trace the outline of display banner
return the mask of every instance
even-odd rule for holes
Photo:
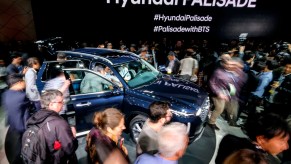
[[[288,0],[278,0],[274,1],[266,0],[81,0],[75,0],[71,1],[63,0],[32,0],[32,6],[36,29],[37,37],[40,39],[53,36],[62,36],[77,39],[106,40],[119,39],[129,40],[150,39],[155,39],[165,37],[184,39],[237,39],[240,33],[248,33],[248,37],[261,38],[285,38],[290,37],[289,29],[291,29],[287,19],[291,19],[285,15],[291,15],[282,7],[288,4]]]

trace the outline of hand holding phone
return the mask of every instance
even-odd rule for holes
[[[28,68],[28,66],[24,66],[22,72],[22,74],[25,74],[27,72]]]

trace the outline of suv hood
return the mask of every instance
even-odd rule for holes
[[[159,97],[163,99],[166,99],[172,101],[180,101],[181,103],[185,103],[191,105],[188,103],[195,104],[200,106],[204,103],[203,102],[208,95],[208,93],[195,84],[189,81],[178,79],[174,77],[170,76],[164,76],[160,78],[159,78],[155,81],[149,85],[146,85],[135,89],[135,91],[137,91],[147,95]]]

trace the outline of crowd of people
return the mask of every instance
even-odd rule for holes
[[[113,48],[135,53],[142,58],[155,66],[165,65],[165,73],[182,79],[191,81],[204,88],[208,91],[213,105],[208,123],[208,126],[214,130],[221,130],[215,122],[220,115],[232,126],[241,126],[249,138],[241,138],[231,135],[226,135],[220,143],[216,160],[216,164],[247,163],[264,163],[277,164],[291,161],[289,148],[290,138],[290,118],[291,86],[291,44],[285,42],[268,45],[261,43],[247,42],[241,44],[235,40],[226,45],[222,44],[217,50],[206,40],[199,42],[193,41],[187,44],[182,40],[177,40],[174,44],[170,44],[165,37],[161,43],[154,42],[150,44],[146,42],[138,44],[130,44],[129,50],[123,41],[115,46],[110,42],[98,43],[98,48]],[[30,126],[44,124],[43,131],[47,149],[46,156],[39,159],[47,163],[78,163],[75,152],[78,147],[75,127],[66,122],[63,115],[66,111],[66,102],[68,101],[70,81],[66,79],[61,69],[54,71],[55,76],[45,84],[44,92],[39,92],[36,85],[36,75],[43,59],[35,54],[27,57],[18,52],[11,52],[9,64],[5,65],[5,60],[1,60],[0,67],[0,74],[1,104],[6,114],[9,129],[6,136],[5,147],[7,158],[10,163],[22,163],[28,161],[21,154],[24,146],[22,138]],[[184,154],[188,144],[187,130],[184,124],[171,121],[172,114],[168,102],[156,101],[149,106],[150,112],[149,118],[145,123],[136,145],[136,157],[134,164],[153,163],[177,163]],[[108,108],[103,111],[96,112],[92,120],[93,126],[86,138],[86,150],[88,157],[88,163],[120,163],[125,164],[130,163],[128,151],[123,142],[122,133],[125,128],[124,114],[115,108]],[[246,122],[242,125],[236,124],[241,113],[246,113],[248,117]],[[93,70],[105,77],[106,68],[96,66]],[[66,60],[64,54],[59,54],[57,60]],[[259,106],[263,108],[263,112],[259,113],[255,110]],[[82,86],[91,85],[85,81]],[[85,89],[81,93],[91,92]]]

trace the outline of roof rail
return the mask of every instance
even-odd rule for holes
[[[84,56],[93,57],[95,59],[101,59],[111,64],[113,64],[111,61],[101,56],[94,55],[86,53],[77,52],[71,51],[56,51],[59,52],[67,53],[74,54],[79,54]]]
[[[111,51],[112,52],[116,52],[121,53],[127,55],[132,55],[139,58],[139,55],[136,54],[132,52],[120,50],[119,49],[115,49],[101,48],[90,47],[86,47],[82,49],[92,49],[99,50],[97,49],[102,50],[104,50],[110,52]]]

